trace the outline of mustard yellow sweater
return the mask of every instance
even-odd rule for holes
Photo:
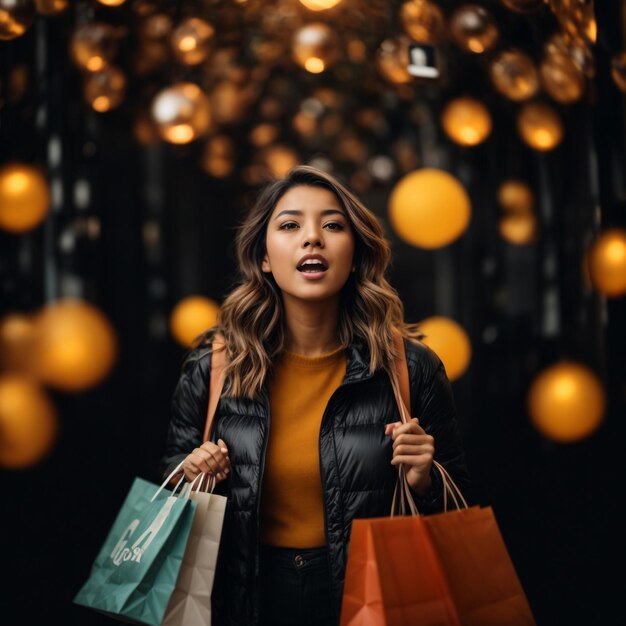
[[[346,364],[345,353],[342,349],[317,357],[307,357],[287,352],[276,365],[273,376],[269,383],[271,422],[261,497],[261,542],[272,546],[307,548],[325,545],[323,505],[319,460],[319,434],[323,413],[332,394],[340,384],[345,374]]]

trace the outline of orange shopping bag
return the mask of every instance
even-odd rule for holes
[[[435,461],[434,466],[440,473],[443,482],[445,512],[426,516],[417,511],[402,466],[400,469],[390,517],[353,520],[344,587],[340,626],[535,626],[534,617],[503,539],[491,507],[468,506],[460,491],[443,466]],[[402,371],[402,364],[406,363],[402,357],[392,382],[402,421],[410,420],[407,405],[408,374]],[[456,510],[447,511],[448,501]]]

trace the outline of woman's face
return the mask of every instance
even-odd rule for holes
[[[286,192],[276,205],[268,223],[266,237],[266,252],[262,264],[262,270],[272,274],[283,294],[283,298],[311,302],[336,298],[347,281],[353,266],[354,246],[354,236],[345,211],[334,194],[325,188],[305,186],[297,186]]]

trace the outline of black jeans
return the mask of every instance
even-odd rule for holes
[[[260,617],[260,626],[336,626],[337,622],[333,613],[331,603],[330,568],[327,548],[302,549],[280,548],[269,546],[261,546],[260,557],[260,588],[261,592]]]

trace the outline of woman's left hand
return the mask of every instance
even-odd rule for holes
[[[407,423],[398,422],[387,424],[385,428],[385,434],[393,437],[393,450],[392,465],[406,464],[407,469],[406,476],[410,487],[420,495],[424,495],[429,489],[431,482],[430,471],[432,464],[435,450],[433,437],[425,432],[419,424],[417,418],[413,418]]]

